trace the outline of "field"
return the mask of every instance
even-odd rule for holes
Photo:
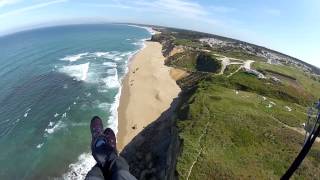
[[[319,83],[311,79],[303,72],[291,67],[271,65],[261,62],[255,62],[253,67],[270,76],[278,75],[282,82],[275,82],[270,79],[261,79],[240,70],[228,79],[227,75],[236,70],[239,66],[230,66],[224,75],[213,75],[199,82],[196,91],[184,97],[183,103],[178,112],[178,126],[183,149],[177,165],[177,170],[181,179],[279,179],[290,165],[302,147],[304,138],[304,130],[301,125],[306,121],[307,107],[314,102],[318,92],[312,89],[318,89]],[[316,143],[296,174],[293,179],[312,179],[320,175],[317,170],[320,166],[320,144]],[[292,81],[296,82],[299,86],[292,85]]]
[[[224,74],[228,76],[229,75],[233,73],[239,69],[241,65],[237,64],[230,64],[232,65],[228,65],[225,70],[224,73]]]
[[[180,136],[183,140],[183,151],[178,161],[177,170],[182,179],[186,179],[190,175],[189,179],[278,179],[284,173],[299,151],[303,142],[304,135],[290,128],[291,127],[301,128],[301,124],[305,121],[305,114],[306,108],[300,105],[275,98],[266,98],[253,92],[238,91],[233,88],[227,88],[215,83],[213,78],[208,81],[201,82],[195,93],[187,99],[179,111],[180,113],[178,126],[181,132]],[[320,145],[317,144],[313,147],[312,152],[304,162],[295,176],[296,179],[311,179],[320,175],[318,170],[320,162]],[[290,113],[286,106],[292,109]],[[268,106],[272,103],[272,107]]]
[[[320,97],[320,93],[319,88],[320,90],[320,84],[318,80],[314,78],[312,78],[313,76],[298,69],[290,66],[278,65],[273,65],[265,63],[259,62],[255,63],[254,64],[254,68],[255,68],[260,71],[264,72],[267,70],[280,73],[292,77],[298,81],[303,87],[306,91],[312,94],[315,98]],[[287,83],[289,82],[287,81],[283,81]]]
[[[159,29],[162,33],[154,39],[164,45],[164,52],[168,52],[175,46],[183,47],[185,51],[166,58],[166,65],[185,70],[191,74],[178,82],[182,88],[181,103],[176,112],[176,118],[181,144],[181,148],[176,168],[179,179],[279,179],[285,172],[302,148],[305,132],[302,125],[306,120],[306,111],[320,96],[320,78],[293,66],[267,64],[267,59],[254,55],[266,48],[253,46],[256,51],[248,51],[237,44],[247,44],[243,42],[217,36],[194,32],[174,29]],[[307,157],[294,175],[292,179],[318,179],[320,175],[320,143],[315,143]],[[259,79],[254,75],[241,70],[234,73],[241,65],[228,65],[223,74],[218,74],[222,66],[217,60],[220,56],[244,60],[251,60],[255,61],[250,67],[265,75],[267,79]],[[199,38],[210,37],[228,41],[235,41],[234,46],[212,46],[200,42]]]
[[[212,55],[203,52],[199,52],[188,51],[180,53],[174,55],[170,57],[166,60],[166,65],[167,65],[185,70],[190,72],[194,72],[198,71],[203,72],[209,72],[214,73],[219,72],[221,68],[221,64],[219,60],[218,60]]]

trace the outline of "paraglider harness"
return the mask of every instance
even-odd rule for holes
[[[318,136],[320,132],[320,98],[319,100],[315,105],[315,106],[308,109],[307,116],[307,121],[304,125],[306,132],[305,138],[304,145],[300,152],[294,161],[286,172],[282,177],[281,180],[285,180],[289,179],[298,168],[310,150],[314,142]],[[314,121],[314,125],[313,123],[312,121]]]

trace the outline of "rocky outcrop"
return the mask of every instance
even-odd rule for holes
[[[151,41],[153,41],[158,42],[162,44],[162,52],[164,56],[164,57],[168,57],[174,48],[175,47],[173,43],[174,38],[169,36],[169,38],[167,35],[163,35],[161,32],[161,34],[157,34],[152,36]]]

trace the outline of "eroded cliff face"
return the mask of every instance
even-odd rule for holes
[[[181,112],[179,109],[183,103],[192,93],[197,87],[197,82],[206,77],[207,73],[200,73],[194,72],[176,82],[182,90],[178,97],[173,100],[169,109],[162,113],[160,117],[148,126],[131,141],[123,150],[120,155],[126,159],[130,167],[130,171],[137,179],[144,180],[150,179],[173,180],[178,179],[179,177],[176,171],[176,166],[179,155],[182,150],[182,141],[179,137],[179,134],[177,126],[177,122],[178,116],[181,116]],[[163,45],[163,55],[168,58],[174,49],[175,47],[170,40],[162,38],[158,35],[154,35],[151,40],[159,42]]]
[[[171,106],[167,111],[163,112],[161,116],[153,123],[148,126],[131,141],[124,149],[121,154],[128,162],[130,166],[130,172],[138,179],[144,180],[145,179],[177,179],[177,175],[175,171],[176,167],[177,158],[179,154],[180,150],[180,142],[178,134],[178,130],[176,126],[176,122],[175,118],[174,111],[177,107],[179,100],[178,98],[172,102]]]
[[[180,142],[178,134],[178,129],[176,125],[176,117],[175,112],[181,99],[180,96],[173,100],[169,109],[162,113],[160,117],[148,126],[131,141],[123,150],[121,154],[127,161],[130,167],[130,171],[136,178],[141,180],[158,179],[168,179],[166,180],[178,179],[176,172],[176,165],[180,150]],[[161,43],[163,47],[162,52],[166,58],[174,48],[171,41],[162,37],[161,35],[154,35],[151,41],[156,41]]]

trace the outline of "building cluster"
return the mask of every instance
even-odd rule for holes
[[[295,66],[296,67],[303,70],[304,72],[311,73],[313,71],[311,67],[291,57],[272,51],[269,50],[258,46],[253,45],[239,41],[231,41],[223,40],[216,38],[202,38],[201,37],[200,42],[208,44],[211,47],[216,48],[220,48],[226,50],[234,49],[235,48],[239,48],[250,54],[258,56],[266,59],[268,63],[280,65],[280,64],[287,65]]]

